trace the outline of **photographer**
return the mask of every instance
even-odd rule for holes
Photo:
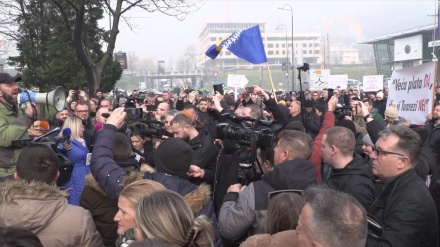
[[[311,184],[316,182],[315,170],[312,164],[307,160],[311,155],[313,147],[313,141],[309,135],[298,131],[284,130],[278,136],[279,140],[274,151],[274,163],[275,167],[264,175],[260,181],[250,183],[247,187],[240,184],[235,184],[230,186],[224,199],[219,215],[219,226],[221,234],[224,238],[231,240],[237,240],[256,233],[263,216],[268,205],[268,200],[267,193],[277,190],[291,189],[302,190]]]
[[[25,110],[19,109],[17,104],[18,90],[19,90],[17,82],[21,81],[21,77],[13,77],[6,73],[0,73],[0,181],[3,181],[7,179],[11,179],[16,169],[16,165],[17,159],[23,147],[21,146],[14,146],[12,141],[19,139],[25,139],[29,138],[27,131],[32,122],[33,118],[36,114],[36,108],[30,104],[28,104]]]

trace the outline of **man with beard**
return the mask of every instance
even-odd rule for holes
[[[185,114],[179,114],[175,116],[171,122],[171,127],[175,137],[183,140],[191,146],[193,150],[193,156],[191,164],[192,164],[191,169],[193,173],[188,175],[194,177],[198,177],[203,179],[201,180],[208,182],[212,184],[214,180],[214,169],[216,161],[217,155],[219,151],[213,143],[210,137],[206,135],[203,131],[199,132],[193,125],[191,120]]]
[[[49,124],[51,129],[53,129],[57,127],[59,127],[61,128],[64,122],[69,116],[69,111],[67,107],[64,107],[63,109],[50,117],[48,119]]]
[[[13,141],[19,139],[25,139],[29,138],[27,131],[32,122],[33,118],[36,113],[31,104],[28,104],[25,110],[19,109],[17,104],[18,90],[17,82],[21,81],[21,77],[13,77],[6,73],[0,73],[0,182],[9,179],[13,179],[13,175],[16,170],[16,162],[21,150],[25,146],[17,145],[13,145]]]

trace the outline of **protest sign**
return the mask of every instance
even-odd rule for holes
[[[348,75],[330,75],[328,81],[328,88],[335,89],[344,89],[347,87],[348,79]]]
[[[389,85],[389,93],[387,102],[387,106],[393,103],[397,104],[398,115],[406,119],[411,121],[411,124],[417,124],[421,125],[424,124],[427,115],[431,112],[432,108],[433,95],[435,76],[436,62],[430,62],[421,65],[393,71]]]
[[[383,90],[383,75],[371,75],[367,76],[363,76],[363,91],[366,92],[375,92],[379,90]]]
[[[330,74],[330,70],[328,69],[325,69],[321,70],[309,70],[309,89],[312,90],[321,90],[328,87],[328,82]]]

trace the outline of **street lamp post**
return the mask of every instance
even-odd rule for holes
[[[292,60],[292,73],[291,71],[292,79],[292,90],[294,90],[295,83],[294,68],[294,50],[293,33],[293,9],[291,5],[287,4],[286,4],[281,8],[278,9],[290,11],[291,13],[291,36],[292,54],[291,56]],[[286,8],[287,6],[291,8],[290,9]]]
[[[289,70],[288,66],[289,62],[288,46],[287,39],[287,27],[283,24],[280,25],[275,29],[279,30],[283,30],[284,28],[285,32],[285,39],[286,45],[285,43],[286,49],[286,72],[290,71]],[[286,89],[289,90],[288,87],[288,83],[287,81],[287,85]],[[292,80],[292,84],[293,86],[293,82]]]

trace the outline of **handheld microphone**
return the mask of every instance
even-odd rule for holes
[[[99,122],[98,122],[94,124],[94,131],[97,132],[98,132],[103,129],[103,124]]]
[[[69,143],[70,143],[71,135],[71,130],[70,128],[67,128],[63,129],[62,133],[64,141],[64,142]]]
[[[49,123],[46,121],[41,121],[40,126],[41,130],[49,130]]]

